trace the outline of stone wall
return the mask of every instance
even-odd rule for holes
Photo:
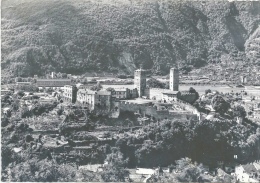
[[[162,100],[163,96],[162,93],[165,92],[169,91],[169,89],[154,88],[150,88],[145,90],[147,91],[145,92],[147,97],[154,100],[154,99],[157,100]]]
[[[127,111],[134,112],[132,113],[138,112],[143,115],[146,115],[152,117],[157,120],[168,119],[188,119],[192,118],[193,119],[198,119],[197,114],[194,114],[188,111],[186,112],[177,112],[179,111],[174,112],[170,112],[167,110],[157,110],[157,107],[150,104],[138,104],[122,101],[120,101],[120,111]]]

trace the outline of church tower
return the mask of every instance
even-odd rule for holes
[[[169,86],[171,91],[178,91],[179,89],[179,72],[177,68],[171,68],[170,71]]]
[[[135,70],[134,77],[134,84],[135,88],[137,88],[139,98],[140,96],[141,98],[144,94],[146,87],[146,71],[141,68],[137,70]]]

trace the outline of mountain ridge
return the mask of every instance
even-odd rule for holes
[[[10,73],[10,76],[33,76],[34,74],[43,75],[47,72],[55,71],[76,74],[81,74],[89,72],[131,73],[142,64],[145,69],[149,69],[156,74],[166,74],[169,68],[175,65],[181,66],[190,65],[196,68],[202,67],[208,64],[221,62],[221,55],[236,52],[246,53],[243,59],[253,63],[259,60],[257,54],[248,54],[252,48],[247,46],[255,39],[254,33],[260,22],[259,12],[260,8],[259,2],[235,2],[221,1],[175,2],[170,0],[146,1],[135,0],[127,1],[83,1],[48,1],[31,0],[15,1],[5,0],[2,4],[2,70]],[[259,47],[253,49],[259,50]]]

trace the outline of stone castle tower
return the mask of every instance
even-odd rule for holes
[[[141,68],[137,70],[135,70],[134,77],[134,84],[135,88],[137,88],[139,98],[140,96],[141,98],[144,94],[146,87],[146,71]]]
[[[178,91],[179,89],[179,72],[177,68],[171,68],[170,71],[169,86],[170,90],[173,91]]]

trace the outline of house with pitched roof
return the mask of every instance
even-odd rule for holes
[[[256,163],[245,164],[247,165],[242,165],[235,167],[235,174],[239,182],[259,182],[260,180],[260,163],[258,162],[254,162]]]
[[[77,93],[77,101],[80,105],[81,104],[85,106],[88,106],[90,110],[101,109],[103,109],[102,108],[107,110],[110,111],[111,101],[111,92],[109,91],[102,90],[98,91],[94,91],[87,89],[79,89]]]

